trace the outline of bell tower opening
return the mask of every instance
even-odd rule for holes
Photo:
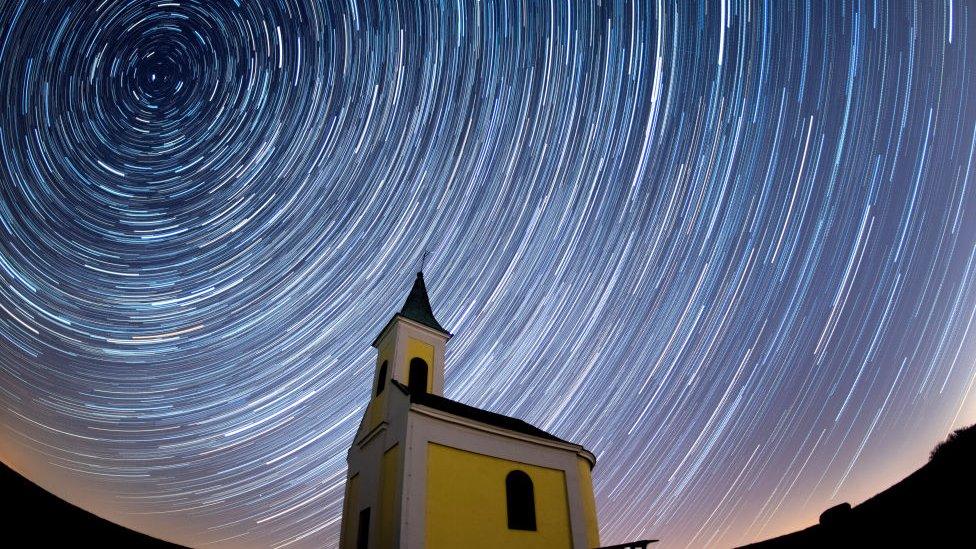
[[[415,357],[411,360],[409,365],[408,388],[412,394],[428,393],[428,372],[429,368],[427,362],[420,358]]]

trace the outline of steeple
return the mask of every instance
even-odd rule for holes
[[[378,350],[373,397],[381,395],[388,381],[393,380],[409,387],[412,392],[431,393],[437,395],[443,394],[445,344],[453,336],[435,318],[421,270],[417,273],[412,287],[399,312],[395,313],[374,340],[373,345]]]
[[[417,272],[416,277],[411,290],[399,313],[399,315],[427,326],[445,334],[450,335],[439,323],[435,317],[429,299],[422,272]]]

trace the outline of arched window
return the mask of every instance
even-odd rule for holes
[[[506,476],[506,489],[508,524],[509,529],[518,530],[537,531],[533,484],[529,475],[520,470],[513,470]]]
[[[422,359],[416,357],[410,360],[409,369],[408,387],[411,393],[419,394],[427,392],[428,364]]]
[[[388,365],[388,361],[383,361],[380,367],[376,384],[376,388],[375,393],[377,396],[382,393],[385,387],[385,379],[387,375]]]

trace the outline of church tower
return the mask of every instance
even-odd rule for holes
[[[340,547],[346,549],[547,548],[592,549],[600,545],[590,471],[596,463],[594,455],[581,446],[559,438],[518,419],[473,407],[444,397],[444,355],[451,334],[435,319],[422,273],[418,274],[401,309],[389,320],[372,343],[378,352],[369,401],[347,457],[348,472],[343,510]]]

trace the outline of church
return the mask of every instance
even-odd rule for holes
[[[348,454],[348,473],[343,509],[340,545],[341,549],[552,548],[593,549],[600,545],[591,473],[596,457],[580,445],[559,438],[521,420],[470,406],[443,396],[445,347],[453,335],[438,323],[432,310],[422,273],[417,273],[414,284],[400,311],[394,314],[372,342],[377,354],[370,399]]]

